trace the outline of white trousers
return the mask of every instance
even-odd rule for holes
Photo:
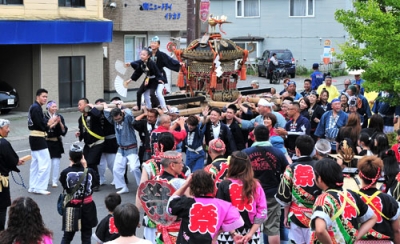
[[[106,181],[105,176],[106,168],[108,168],[113,174],[113,168],[116,155],[115,153],[102,153],[102,154],[99,165],[98,164],[98,169],[100,177],[100,184],[102,184]]]
[[[167,107],[166,104],[165,99],[163,94],[164,84],[159,83],[157,87],[156,94],[162,108],[166,108]]]
[[[124,156],[119,152],[116,155],[114,163],[113,172],[115,187],[117,189],[124,187],[126,187],[126,183],[124,177],[126,167],[127,163],[128,163],[130,167],[130,171],[133,172],[137,185],[138,187],[140,183],[141,174],[140,167],[140,162],[137,153],[132,153],[128,155]]]
[[[303,228],[291,222],[288,236],[289,240],[292,240],[299,244],[306,244],[310,243],[311,235],[311,229],[309,228]]]
[[[59,169],[60,163],[60,159],[62,158],[51,158],[52,172],[52,182],[50,183],[55,184],[57,184],[60,174]]]
[[[47,190],[50,177],[51,165],[51,160],[49,152],[47,148],[46,149],[31,151],[32,160],[31,161],[30,169],[29,188],[31,190]]]
[[[150,97],[150,89],[147,89],[143,94],[145,102],[147,108],[152,108],[152,105]]]
[[[154,228],[144,227],[143,235],[146,240],[151,241],[153,244],[157,244],[156,239],[156,228]]]

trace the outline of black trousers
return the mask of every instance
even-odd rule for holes
[[[79,232],[81,232],[81,243],[84,244],[91,244],[92,229],[91,228],[89,229],[83,229]],[[61,244],[70,244],[72,241],[76,232],[65,232],[64,230],[64,234],[62,238]]]
[[[153,108],[159,106],[159,102],[157,97],[156,96],[156,91],[157,87],[155,87],[149,86],[151,87],[147,87],[147,89],[150,89],[150,98],[152,105]],[[142,96],[146,89],[144,83],[142,83],[138,91],[137,92],[137,104],[139,111],[141,108],[141,106]]]
[[[0,209],[0,232],[4,230],[5,229],[6,217],[7,212],[7,208],[3,209]]]

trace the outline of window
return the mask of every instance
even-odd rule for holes
[[[59,6],[64,7],[85,7],[85,0],[58,0],[59,4]]]
[[[147,46],[146,43],[146,37],[144,36],[140,36],[126,35],[124,38],[124,56],[125,62],[131,62],[140,59],[140,52],[143,48]]]
[[[250,52],[248,56],[248,61],[251,60],[255,60],[257,58],[258,54],[258,42],[253,42],[253,44],[250,43],[252,42],[241,42],[235,41],[236,45],[243,49],[250,50],[248,51],[252,50],[254,44],[254,51]]]
[[[80,98],[85,97],[85,57],[81,56],[76,56],[72,57],[59,57],[59,100],[60,108],[75,107],[77,104]]]
[[[236,0],[236,17],[259,17],[260,15],[260,1],[258,0]]]
[[[0,0],[0,4],[9,5],[13,5],[11,4],[17,5],[17,4],[19,5],[23,4],[23,0]]]
[[[289,0],[290,4],[290,16],[295,17],[310,17],[314,16],[314,0]]]

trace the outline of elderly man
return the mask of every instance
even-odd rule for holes
[[[187,134],[186,130],[184,128],[185,123],[185,119],[183,117],[179,118],[177,122],[181,129],[181,131],[177,131],[173,129],[171,129],[171,119],[169,115],[163,114],[159,116],[159,125],[156,129],[152,131],[150,137],[151,139],[152,157],[158,157],[159,153],[157,149],[157,144],[158,138],[161,133],[170,132],[174,136],[175,140],[175,145],[177,145],[181,142],[186,138]]]
[[[359,71],[355,73],[354,78],[351,83],[354,85],[359,85],[360,87],[360,92],[363,96],[364,94],[364,87],[363,89],[362,85],[365,81],[361,78],[361,72]]]
[[[290,120],[287,122],[284,129],[280,128],[276,129],[277,133],[280,135],[286,136],[285,145],[288,151],[290,157],[295,156],[295,146],[296,148],[295,142],[297,138],[301,135],[310,135],[310,126],[311,128],[310,122],[307,118],[303,117],[300,113],[300,106],[298,102],[294,102],[288,106],[288,116]]]
[[[211,174],[214,179],[216,185],[217,185],[222,181],[223,181],[227,173],[228,166],[227,159],[224,155],[226,151],[226,147],[224,142],[222,140],[218,139],[214,139],[209,142],[208,147],[208,154],[210,157],[212,161],[212,163],[206,166],[204,169],[206,172]]]
[[[333,84],[332,86],[332,77],[328,75],[328,76],[325,77],[325,84],[320,85],[317,90],[317,93],[320,94],[321,94],[322,90],[324,89],[328,91],[329,93],[329,95],[328,102],[331,103],[333,99],[338,98],[340,94],[339,93],[337,89]]]
[[[252,80],[250,84],[251,85],[253,89],[258,89],[259,88],[259,84],[258,80]]]
[[[328,156],[331,152],[331,144],[328,140],[324,139],[319,139],[315,144],[315,158],[318,160],[320,160],[324,158],[328,157]]]
[[[333,99],[331,104],[332,106],[332,110],[325,112],[321,118],[319,123],[315,132],[315,136],[319,138],[325,138],[331,142],[332,153],[336,153],[336,142],[335,140],[338,133],[340,127],[344,126],[347,122],[348,116],[345,112],[341,110],[341,104],[338,98]]]
[[[129,163],[131,170],[135,177],[137,185],[139,185],[140,181],[141,174],[140,169],[140,162],[138,156],[138,151],[135,130],[133,126],[134,118],[131,109],[127,109],[121,110],[119,107],[112,109],[110,113],[105,103],[104,106],[104,114],[108,121],[114,124],[116,138],[119,146],[115,159],[114,163],[113,172],[115,187],[117,189],[121,188],[122,189],[116,193],[121,194],[130,192],[124,179],[124,175],[127,163]]]
[[[286,124],[286,120],[285,119],[280,113],[273,111],[273,109],[274,103],[268,101],[264,99],[260,99],[258,103],[258,108],[260,115],[251,120],[245,120],[240,118],[236,116],[235,118],[237,122],[242,124],[242,129],[247,129],[251,130],[252,129],[256,126],[264,123],[264,116],[269,113],[273,113],[277,118],[277,123],[275,127],[277,128],[280,127],[284,128]]]
[[[351,80],[349,79],[345,79],[344,82],[344,89],[340,92],[342,93],[346,93],[347,91],[347,90],[351,84]]]
[[[292,80],[287,83],[287,90],[286,92],[282,94],[282,98],[289,97],[293,98],[293,100],[299,100],[302,96],[301,94],[296,91],[296,82]]]
[[[148,180],[154,180],[160,177],[162,167],[161,166],[162,157],[156,157],[148,160],[142,164],[142,172],[140,184],[144,183]],[[163,154],[164,152],[169,151],[173,151],[175,147],[175,140],[173,135],[169,132],[164,132],[159,135],[158,140],[155,146],[157,147],[157,151]],[[156,225],[145,213],[142,224],[144,226],[143,235],[145,238],[155,244],[156,243]],[[191,171],[187,166],[184,166],[182,172],[176,176],[179,178],[184,179],[190,175]],[[137,190],[136,192],[136,205],[139,209],[142,208]]]

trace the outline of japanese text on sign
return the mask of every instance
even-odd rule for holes
[[[172,11],[172,3],[153,4],[154,3],[144,2],[142,6],[145,11],[161,10],[164,11]],[[179,12],[169,12],[164,15],[164,16],[166,20],[176,20],[180,19],[181,15],[181,13]]]

